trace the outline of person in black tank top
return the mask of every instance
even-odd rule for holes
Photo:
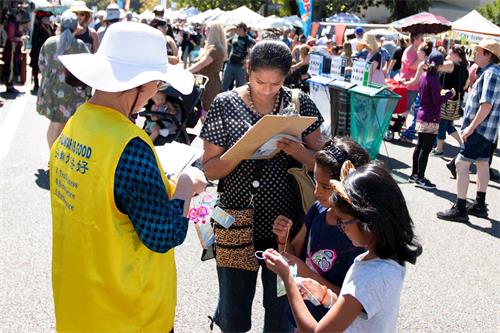
[[[78,28],[75,34],[75,38],[83,41],[86,45],[90,53],[96,53],[98,46],[98,41],[97,32],[93,29],[89,27],[90,22],[93,11],[87,7],[84,1],[74,1],[70,9],[73,12],[77,15],[79,25],[82,28]]]
[[[177,46],[175,41],[171,35],[172,34],[171,30],[172,28],[168,25],[167,21],[162,18],[155,18],[150,22],[150,26],[151,26],[159,30],[163,33],[165,37],[167,50],[168,58],[169,63],[174,65],[178,63],[179,59],[177,56],[178,51]]]
[[[467,61],[465,52],[460,46],[451,47],[447,60],[453,62],[453,70],[450,72],[445,72],[440,75],[440,78],[444,89],[455,89],[456,95],[450,100],[457,101],[461,105],[463,101],[464,88],[466,84],[469,75],[467,65]],[[436,148],[432,151],[432,155],[437,156],[443,155],[444,141],[446,138],[446,133],[453,137],[461,146],[462,140],[454,125],[454,120],[440,119]]]

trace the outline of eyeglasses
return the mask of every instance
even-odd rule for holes
[[[360,220],[358,219],[352,219],[344,222],[339,219],[337,219],[337,225],[340,230],[344,233],[347,225],[356,224],[360,222]]]
[[[81,12],[74,13],[78,16],[81,16],[82,17],[86,16],[86,13],[82,12]]]

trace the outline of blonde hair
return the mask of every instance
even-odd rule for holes
[[[214,22],[210,22],[207,26],[208,31],[206,40],[205,45],[205,52],[214,47],[216,47],[222,50],[224,60],[227,56],[227,47],[224,29],[223,25],[219,23]]]
[[[304,59],[305,58],[309,55],[310,47],[307,45],[305,44],[300,46],[300,59]]]
[[[376,35],[367,34],[369,35],[365,35],[364,39],[364,43],[371,52],[376,52],[380,48],[375,36]]]

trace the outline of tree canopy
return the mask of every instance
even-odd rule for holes
[[[478,11],[486,18],[491,21],[495,24],[500,26],[500,0],[496,0],[496,1],[492,3],[486,4],[477,8]]]

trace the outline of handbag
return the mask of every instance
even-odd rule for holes
[[[461,95],[457,90],[457,99],[455,100],[449,100],[445,103],[441,105],[440,115],[441,119],[453,121],[454,120],[460,119],[460,107]],[[459,69],[459,86],[463,86],[461,72]],[[443,84],[444,82],[444,75],[443,77]]]
[[[257,271],[259,268],[259,264],[255,255],[255,248],[253,240],[253,207],[244,209],[224,209],[226,213],[230,214],[235,220],[233,224],[227,229],[217,223],[214,223],[214,229],[216,241],[215,246],[216,249],[215,254],[216,263],[218,267],[234,268],[251,271]]]
[[[306,213],[316,200],[314,193],[315,187],[315,183],[311,178],[309,174],[305,165],[301,166],[303,167],[297,168],[299,167],[290,168],[287,170],[290,175],[292,175],[292,179],[294,180],[295,186],[294,186],[296,194],[300,200],[300,204],[302,208],[304,213]]]
[[[306,166],[302,165],[301,167],[294,167],[287,169],[288,173],[292,176],[293,185],[295,192],[297,200],[298,205],[301,206],[305,217],[305,215],[309,209],[313,205],[316,200],[314,193],[315,187],[315,183],[310,176]],[[292,89],[292,102],[295,106],[296,110],[296,114],[300,115],[300,103],[299,96],[300,90],[296,89]]]
[[[441,119],[448,120],[452,120],[450,121],[456,120],[460,118],[460,97],[459,95],[457,100],[449,100],[445,103],[441,105],[441,109],[440,113]]]
[[[253,199],[257,193],[264,165],[265,160],[256,160],[256,165],[252,181],[252,185],[250,193],[250,200],[249,205],[245,208],[237,208],[225,207],[222,205],[217,205],[234,218],[234,223],[227,229],[217,223],[212,219],[214,227],[215,239],[215,257],[217,266],[222,267],[240,269],[250,271],[258,271],[260,265],[255,255],[255,249],[253,233],[254,214]],[[219,181],[218,192],[223,192],[223,180]]]

